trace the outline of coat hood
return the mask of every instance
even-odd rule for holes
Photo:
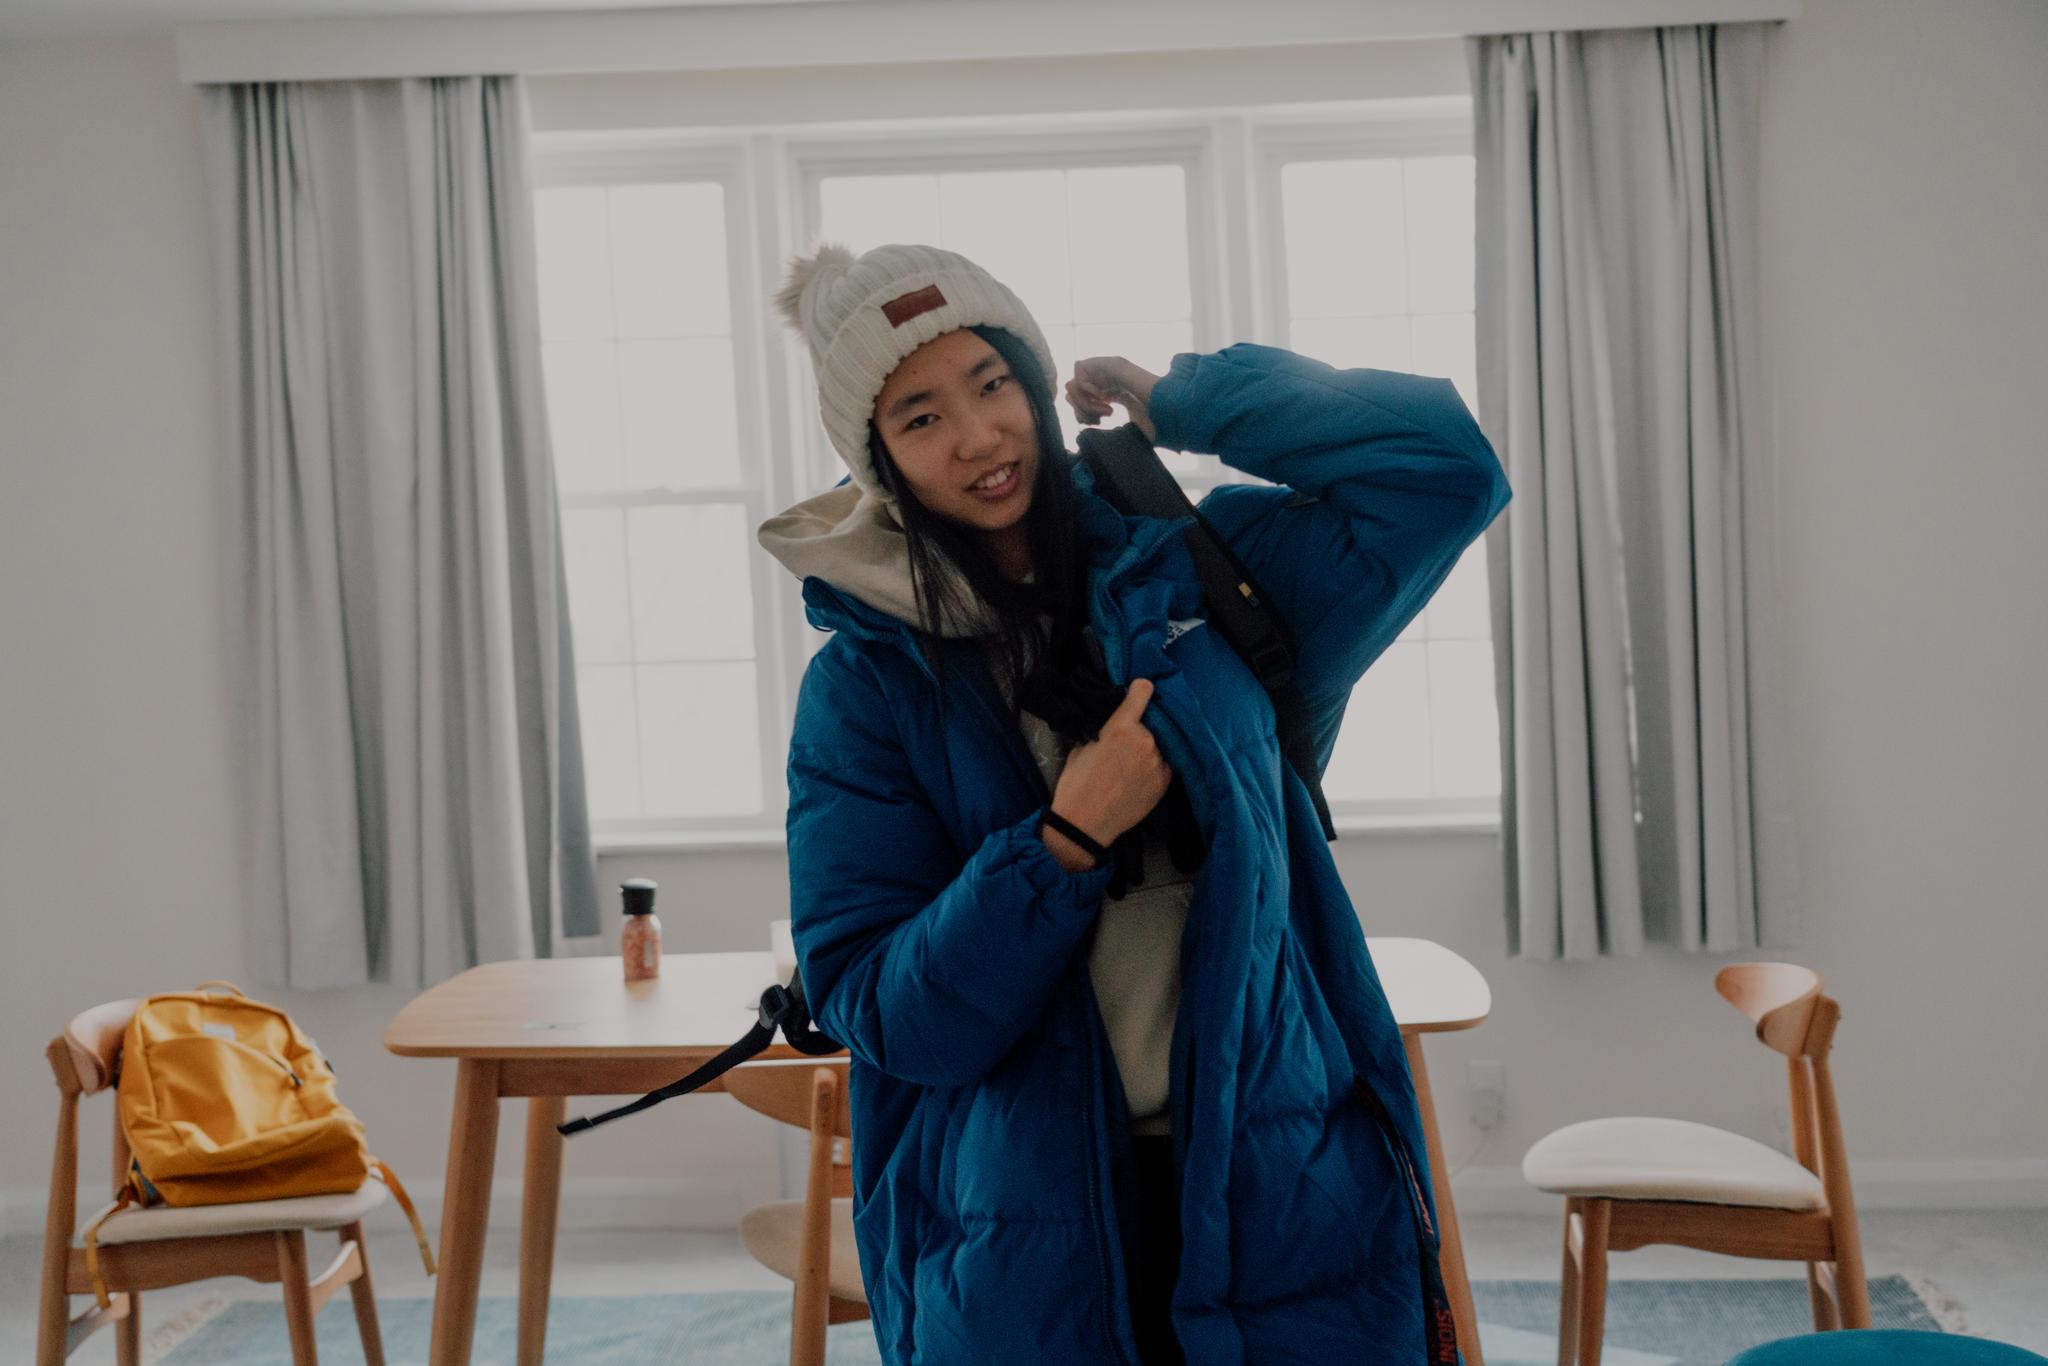
[[[851,598],[908,625],[917,626],[922,620],[912,586],[908,539],[891,503],[857,484],[845,483],[801,502],[765,522],[756,530],[758,543],[800,579],[817,578]],[[981,636],[997,629],[993,612],[967,585],[959,570],[942,557],[938,565],[947,579],[949,608],[936,634],[947,637]],[[964,614],[951,604],[972,603],[971,609]]]

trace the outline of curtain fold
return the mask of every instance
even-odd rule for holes
[[[598,923],[557,504],[543,398],[524,88],[516,77],[208,86],[203,121],[215,223],[222,326],[229,580],[245,804],[244,888],[254,918],[251,968],[261,979],[301,988],[385,981],[424,986],[481,961],[551,953],[566,935],[595,933]]]
[[[1488,36],[1468,39],[1477,170],[1477,316],[1480,422],[1503,456],[1518,496],[1487,536],[1502,752],[1502,832],[1509,953],[1520,958],[1577,959],[1638,954],[1647,942],[1719,952],[1797,945],[1803,934],[1786,749],[1772,467],[1760,380],[1756,310],[1756,189],[1763,26],[1747,24]]]

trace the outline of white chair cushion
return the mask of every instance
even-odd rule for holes
[[[372,1178],[355,1192],[206,1206],[131,1208],[113,1216],[99,1230],[97,1241],[103,1245],[261,1231],[337,1229],[357,1221],[386,1202],[388,1192],[382,1181]]]
[[[1587,1121],[1556,1130],[1533,1145],[1522,1160],[1524,1179],[1544,1191],[1571,1196],[1684,1201],[1747,1207],[1811,1210],[1825,1209],[1825,1193],[1819,1178],[1788,1155],[1741,1135],[1691,1121],[1648,1117],[1619,1117]]]
[[[796,1278],[803,1212],[802,1201],[785,1201],[762,1205],[748,1211],[740,1222],[740,1234],[745,1248],[763,1265],[794,1282]],[[850,1197],[831,1200],[830,1259],[829,1286],[832,1296],[867,1303],[855,1242]]]

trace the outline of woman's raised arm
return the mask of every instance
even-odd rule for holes
[[[1511,499],[1500,463],[1449,380],[1371,369],[1339,369],[1282,349],[1243,343],[1212,354],[1182,353],[1152,391],[1149,404],[1163,447],[1217,454],[1224,463],[1284,487],[1224,484],[1203,500],[1202,509],[1293,629],[1297,656],[1297,682],[1310,712],[1319,763],[1327,763],[1352,685],[1428,602],[1462,554]]]

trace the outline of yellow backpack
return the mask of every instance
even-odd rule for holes
[[[204,983],[200,989],[155,995],[140,1004],[124,1033],[117,1097],[119,1118],[131,1153],[128,1179],[115,1204],[86,1230],[87,1265],[102,1305],[109,1303],[97,1270],[97,1232],[106,1219],[131,1204],[183,1207],[353,1193],[374,1175],[384,1181],[410,1220],[429,1276],[435,1267],[418,1215],[394,1173],[369,1153],[362,1123],[337,1097],[335,1074],[308,1036],[281,1009],[249,999],[230,983]]]

